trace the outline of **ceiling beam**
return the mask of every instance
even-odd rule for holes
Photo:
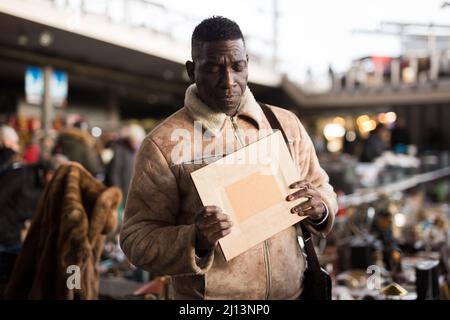
[[[57,57],[53,57],[46,55],[3,46],[0,46],[0,58],[32,65],[41,66],[50,65],[56,69],[60,69],[74,75],[89,78],[94,78],[108,84],[113,84],[136,88],[145,89],[154,92],[158,92],[183,95],[188,84],[179,82],[169,81],[152,77],[141,76],[117,70],[97,66],[85,63],[73,61],[66,59]]]

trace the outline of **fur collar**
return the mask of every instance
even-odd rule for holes
[[[197,94],[197,89],[194,83],[187,88],[185,96],[185,106],[188,111],[195,121],[201,121],[204,128],[210,131],[215,135],[216,135],[220,132],[227,117],[224,113],[214,111],[201,101]],[[255,121],[259,129],[261,128],[262,120],[262,110],[248,87],[247,87],[241,99],[241,102],[237,114],[239,116],[245,116],[250,118]]]

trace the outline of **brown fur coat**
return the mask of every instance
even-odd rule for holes
[[[118,187],[107,188],[97,180],[81,166],[75,163],[70,163],[59,168],[41,199],[21,253],[17,261],[5,295],[6,299],[94,299],[98,298],[99,275],[96,267],[100,257],[106,235],[116,229],[117,223],[116,211],[120,203],[122,195]],[[80,289],[69,289],[67,285],[68,277],[74,274],[66,269],[73,264],[80,267]]]

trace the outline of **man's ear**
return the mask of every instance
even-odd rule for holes
[[[247,64],[249,61],[249,55],[247,53],[246,56]]]
[[[185,65],[188,76],[192,83],[195,83],[195,66],[194,62],[190,61],[186,61]]]

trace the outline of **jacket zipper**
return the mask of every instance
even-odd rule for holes
[[[271,275],[270,256],[269,245],[268,240],[265,240],[264,243],[264,259],[266,270],[266,284],[267,282],[266,290],[266,294],[265,299],[268,300],[270,295],[271,287]]]
[[[268,240],[264,241],[263,249],[264,263],[265,267],[266,279],[266,285],[265,300],[268,300],[270,295],[271,287],[271,277],[270,256]],[[232,125],[233,131],[234,134],[240,146],[240,147],[244,147],[244,143],[241,136],[239,135],[239,131],[236,120],[236,117],[229,117],[230,120]]]
[[[233,128],[233,132],[237,140],[238,141],[241,148],[244,147],[244,143],[241,136],[239,135],[239,131],[235,117],[230,117],[230,120]]]

